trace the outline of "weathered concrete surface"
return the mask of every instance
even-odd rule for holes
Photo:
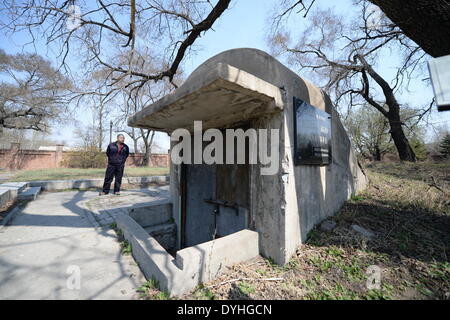
[[[28,201],[32,200],[36,200],[38,196],[41,191],[41,187],[40,186],[38,187],[29,187],[25,189],[17,195],[17,199],[20,200],[24,200]]]
[[[10,220],[12,220],[15,215],[20,212],[20,208],[16,206],[17,207],[14,207],[5,215],[1,221],[0,226],[0,233],[4,227],[5,229]]]
[[[193,120],[202,119],[204,128],[217,128],[237,122],[241,122],[278,111],[283,107],[281,90],[272,84],[232,65],[219,62],[211,67],[199,77],[189,77],[190,81],[186,81],[175,92],[164,97],[149,107],[138,112],[128,119],[128,126],[151,128],[169,133],[178,128],[193,129]],[[223,106],[226,106],[227,112],[223,113]],[[185,111],[182,116],[180,111]]]
[[[240,127],[259,129],[278,129],[280,134],[279,141],[271,141],[267,138],[267,150],[272,145],[279,145],[278,171],[272,175],[261,175],[262,164],[252,165],[250,169],[250,215],[249,228],[258,232],[261,254],[273,258],[278,264],[286,264],[299,245],[306,240],[308,232],[317,224],[337,212],[344,202],[354,194],[365,188],[367,180],[356,159],[351,144],[332,102],[327,94],[319,88],[301,77],[270,55],[260,50],[249,48],[238,48],[220,53],[212,57],[199,66],[177,90],[129,118],[129,125],[147,128],[157,128],[169,132],[174,128],[184,128],[191,130],[193,120],[201,120],[205,122],[204,129],[214,126],[219,128]],[[332,162],[329,166],[294,165],[294,97],[302,100],[331,115],[331,143]],[[181,184],[182,180],[180,166],[171,163],[171,191],[174,218],[180,230],[182,206]],[[238,85],[241,89],[235,87],[233,92],[229,87]],[[167,124],[167,118],[174,121]],[[181,242],[178,238],[178,245],[181,249]],[[205,222],[205,228],[209,228],[209,224]],[[210,82],[214,78],[219,80]]]
[[[24,209],[12,219],[9,225],[0,232],[0,299],[129,299],[136,298],[136,290],[145,280],[139,269],[135,264],[131,256],[123,256],[114,232],[108,228],[94,228],[80,203],[98,198],[98,194],[94,192],[73,191],[43,194],[36,200],[28,203]],[[81,286],[79,290],[68,288],[67,281],[71,274],[67,273],[69,266],[79,266],[81,274]],[[151,200],[151,194],[158,194],[158,190],[150,189],[140,193],[134,190],[135,196]],[[115,197],[127,200],[126,196]]]
[[[0,185],[1,188],[16,189],[18,193],[19,192],[20,192],[26,188],[29,184],[28,182],[5,182]]]
[[[195,288],[199,283],[208,281],[216,277],[227,266],[254,258],[259,255],[258,238],[258,233],[250,230],[244,230],[227,236],[178,251],[175,258],[166,251],[161,244],[150,235],[128,215],[118,215],[117,220],[117,227],[123,231],[124,236],[131,245],[134,256],[147,279],[155,278],[159,283],[161,289],[167,291],[172,296],[181,295]]]
[[[87,199],[79,202],[80,206],[86,209],[86,212],[90,213],[89,218],[91,218],[94,225],[107,226],[114,222],[117,215],[122,214],[128,215],[136,210],[137,213],[144,212],[146,207],[162,204],[167,204],[169,196],[169,185],[164,186],[150,187],[145,189],[129,190],[121,191],[121,195],[119,196],[111,194]],[[158,215],[154,218],[158,220]]]
[[[177,229],[172,216],[172,206],[170,200],[157,200],[150,204],[135,204],[128,212],[129,216],[139,224],[146,232],[157,240],[170,254],[176,251],[176,235]]]
[[[170,253],[174,253],[176,249],[176,225],[173,223],[164,223],[162,224],[146,227],[144,229],[147,233],[157,240],[160,245],[164,248]]]
[[[29,186],[34,187],[40,186],[42,190],[49,191],[53,191],[71,189],[78,189],[97,188],[102,187],[104,181],[103,177],[98,179],[87,179],[65,180],[33,181],[29,182]],[[122,185],[131,184],[142,185],[150,183],[165,183],[169,181],[168,176],[147,176],[143,177],[122,177]]]
[[[136,204],[129,210],[129,214],[137,223],[143,227],[150,227],[156,225],[165,223],[172,219],[172,205],[170,200],[164,200],[160,201],[152,201],[151,205],[146,203],[142,204]],[[167,191],[168,188],[162,188],[162,190]],[[168,197],[168,193],[163,194]]]
[[[259,256],[258,233],[247,229],[245,229],[217,239],[177,251],[176,259],[177,265],[185,271],[190,270],[191,274],[190,277],[198,283],[202,283],[207,282],[215,278],[223,271],[225,267],[233,264],[249,260]]]
[[[29,184],[28,182],[6,182],[2,184],[0,184],[0,207],[3,207],[7,202],[12,200],[16,200],[18,194],[24,190]]]
[[[1,188],[0,186],[0,207],[3,207],[9,201],[15,199],[17,195],[17,191],[12,191],[11,189],[5,188]]]

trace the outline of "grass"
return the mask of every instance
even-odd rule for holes
[[[209,288],[207,288],[202,284],[201,284],[197,286],[197,287],[193,292],[192,294],[195,299],[198,300],[214,300],[215,298],[214,294],[212,292]]]
[[[245,281],[243,281],[239,283],[238,286],[239,289],[242,294],[248,296],[255,293],[256,291],[255,287],[250,283]]]
[[[131,255],[132,253],[132,249],[131,245],[128,241],[124,240],[125,241],[120,242],[121,249],[121,253],[125,255]]]
[[[170,296],[168,292],[161,290],[159,283],[156,278],[152,277],[152,278],[136,289],[141,299],[162,300],[169,300]],[[119,228],[116,222],[109,224],[110,229],[114,230],[117,236],[117,240],[119,244],[121,249],[121,253],[124,255],[132,255],[132,247],[130,243],[125,239],[123,231]],[[139,265],[136,263],[137,267]]]
[[[10,171],[15,175],[4,182],[13,181],[28,181],[51,180],[83,179],[104,178],[106,168],[90,168],[86,169],[78,168],[54,168],[50,169],[26,170]],[[124,177],[162,175],[167,175],[169,172],[169,168],[163,167],[125,167]]]
[[[146,282],[136,290],[138,291],[136,292],[140,293],[140,297],[143,299],[150,300],[168,300],[170,299],[170,295],[165,291],[161,291],[160,288],[159,283],[153,276],[151,279]]]

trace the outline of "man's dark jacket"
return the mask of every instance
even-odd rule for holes
[[[123,165],[129,155],[129,149],[127,145],[125,144],[122,145],[122,148],[119,153],[119,146],[117,142],[113,142],[108,145],[106,152],[108,159],[108,164],[117,165]]]

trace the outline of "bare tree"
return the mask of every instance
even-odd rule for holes
[[[344,125],[355,148],[362,157],[377,161],[381,161],[383,154],[394,152],[395,150],[390,133],[390,128],[388,119],[370,105],[365,105],[350,111],[349,115],[344,120]],[[409,141],[420,142],[423,144],[423,129],[414,118],[418,111],[404,106],[401,110],[401,119],[405,126],[405,133]]]
[[[147,83],[139,90],[134,90],[126,88],[122,89],[122,102],[118,104],[117,110],[119,111],[115,119],[116,126],[120,128],[120,131],[127,133],[133,141],[135,153],[138,150],[140,145],[142,145],[144,154],[143,165],[150,165],[152,148],[156,131],[140,128],[130,128],[127,124],[127,120],[130,115],[140,111],[148,105],[155,102],[159,99],[168,94],[174,90],[173,82],[180,83],[183,81],[183,74],[180,70],[175,76],[172,82],[172,83],[167,79],[165,79],[156,83]],[[141,51],[140,56],[145,58],[147,62],[146,67],[150,72],[154,71],[160,63],[160,62],[148,53],[142,53]]]
[[[56,140],[52,139],[50,132],[30,130],[18,129],[4,129],[0,136],[0,149],[9,149],[11,143],[20,143],[21,149],[37,149],[41,146],[54,146],[59,143],[64,144],[67,142],[63,140]]]
[[[399,29],[404,34],[416,43],[428,54],[434,57],[444,56],[450,54],[450,23],[450,1],[448,0],[379,0],[355,0],[356,5],[362,1],[370,2],[379,7]],[[281,4],[278,4],[281,9],[275,20],[279,23],[281,19],[292,13],[299,13],[305,16],[308,14],[314,4],[321,0],[281,0]]]
[[[376,25],[370,21],[373,14],[367,1],[360,1],[361,9],[361,17],[352,22],[345,22],[345,18],[339,16],[328,10],[316,10],[308,17],[309,25],[296,40],[292,40],[289,32],[279,28],[270,40],[276,54],[286,53],[291,63],[303,69],[311,70],[323,84],[324,89],[332,94],[337,104],[355,106],[365,104],[369,104],[388,120],[390,133],[401,160],[410,161],[415,161],[416,157],[403,130],[404,125],[400,116],[401,105],[397,98],[398,92],[408,86],[410,80],[415,72],[423,68],[425,53],[416,45],[404,35],[402,31],[385,16],[380,17]],[[383,49],[394,48],[402,52],[403,63],[398,67],[395,78],[390,81],[384,78],[376,69],[376,64]],[[431,105],[424,108],[422,113],[416,115],[419,120],[431,109]]]
[[[139,141],[142,141],[144,149],[144,154],[143,165],[149,165],[150,163],[152,146],[153,144],[156,131],[140,128],[131,128],[127,126],[127,119],[130,114],[133,114],[141,110],[149,104],[154,102],[171,91],[172,89],[167,81],[163,81],[154,85],[143,87],[147,90],[143,90],[132,92],[128,92],[124,89],[123,100],[123,104],[119,107],[120,111],[119,115],[116,119],[116,122],[121,129],[120,130],[128,134],[131,138],[133,140],[135,153],[138,149]]]
[[[345,119],[344,124],[356,150],[363,158],[369,158],[376,161],[380,161],[383,155],[389,151],[391,147],[389,133],[389,124],[386,118],[370,106],[367,106],[364,110],[353,112]]]
[[[3,128],[30,129],[40,131],[47,131],[52,120],[65,118],[61,115],[67,110],[67,94],[72,84],[64,76],[52,67],[49,61],[36,54],[21,54],[9,55],[0,49],[0,73],[4,75],[3,80],[0,84],[0,132]]]
[[[62,0],[27,0],[23,1],[5,0],[1,10],[1,23],[3,28],[12,32],[23,31],[29,32],[33,40],[42,36],[48,45],[55,44],[60,50],[61,66],[69,70],[66,59],[69,54],[74,57],[82,57],[84,66],[88,74],[99,68],[105,68],[110,72],[106,78],[110,89],[102,98],[106,99],[126,87],[131,92],[151,81],[157,82],[165,78],[172,83],[183,59],[192,49],[193,44],[204,32],[208,31],[228,7],[231,0],[206,1],[190,0],[170,0],[114,1],[100,0],[81,3]],[[152,72],[148,72],[146,59],[138,54],[142,51],[151,52],[151,56],[160,58],[161,64]]]
[[[105,125],[106,120],[111,111],[112,107],[114,104],[114,99],[102,99],[107,93],[109,89],[107,85],[108,69],[103,68],[93,72],[87,79],[82,82],[82,86],[76,91],[80,98],[78,102],[82,101],[84,102],[83,106],[87,105],[94,116],[93,125],[97,133],[98,149],[102,151],[104,139],[104,135],[106,130]]]

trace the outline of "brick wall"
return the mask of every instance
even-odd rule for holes
[[[42,169],[63,167],[60,162],[69,154],[73,154],[73,151],[68,152],[63,150],[63,145],[56,145],[56,151],[38,150],[20,150],[20,143],[11,143],[11,149],[0,149],[0,168],[12,170],[23,169]],[[169,167],[169,154],[152,154],[150,160],[149,167]],[[134,167],[137,166],[142,166],[144,154],[139,153],[130,153],[130,154],[126,162],[126,166]]]

